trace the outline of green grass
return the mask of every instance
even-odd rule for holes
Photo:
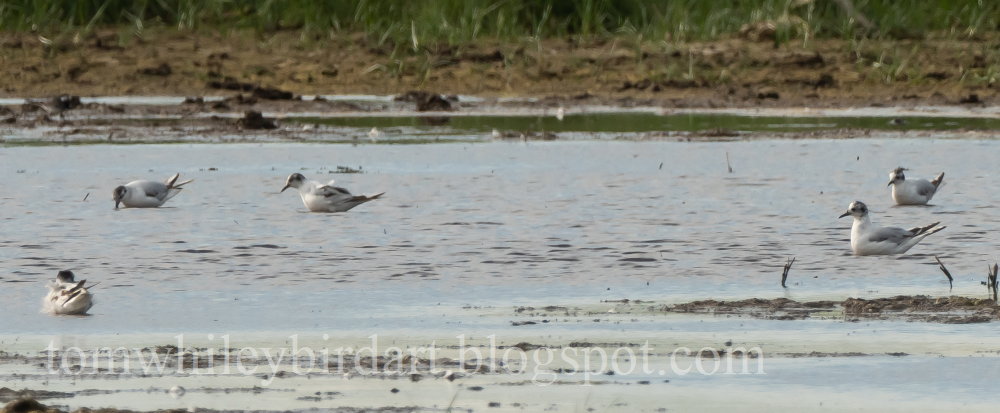
[[[243,0],[5,0],[0,3],[0,30],[28,32],[52,35],[110,27],[132,26],[137,33],[148,27],[169,27],[181,30],[216,30],[249,29],[262,33],[295,29],[309,35],[363,32],[371,42],[419,51],[423,47],[461,44],[484,39],[544,38],[572,36],[587,38],[627,35],[649,40],[711,40],[737,33],[746,23],[766,21],[775,23],[777,43],[801,38],[832,37],[920,38],[932,33],[959,38],[995,32],[1000,28],[1000,0],[853,0],[854,8],[876,26],[872,31],[861,26],[834,0],[414,0],[410,1],[390,0]]]

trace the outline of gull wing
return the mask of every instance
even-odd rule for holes
[[[323,196],[328,198],[334,196],[351,196],[351,193],[347,189],[340,187],[324,185],[317,188],[316,191],[317,195]]]
[[[148,197],[157,199],[162,200],[167,196],[168,192],[168,186],[164,183],[149,181],[142,181],[137,184],[140,190]]]
[[[895,244],[900,244],[906,240],[913,237],[916,234],[911,230],[906,230],[902,228],[894,227],[884,227],[876,230],[869,235],[869,242],[889,242]]]
[[[922,196],[927,196],[932,194],[936,191],[937,187],[929,181],[925,180],[914,181],[914,188],[917,193]]]

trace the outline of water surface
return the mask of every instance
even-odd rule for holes
[[[245,330],[362,324],[373,314],[398,314],[420,306],[475,304],[510,305],[522,303],[632,298],[677,301],[709,297],[790,296],[794,298],[950,293],[932,257],[938,254],[956,276],[955,293],[984,295],[985,265],[994,261],[999,241],[991,235],[1000,220],[993,189],[995,141],[866,139],[713,143],[643,142],[573,142],[360,146],[293,144],[241,145],[164,145],[6,148],[0,151],[4,238],[1,242],[3,297],[12,310],[3,322],[5,332],[214,330],[218,325]],[[848,247],[850,220],[836,218],[856,198],[870,204],[875,222],[908,227],[940,221],[949,227],[898,257],[853,257]],[[48,317],[37,312],[44,281],[63,268],[74,268],[81,277],[100,282],[95,316],[83,321]],[[358,193],[386,192],[386,197],[344,214],[308,214],[294,192],[276,193],[290,172],[336,182]],[[110,192],[115,185],[139,178],[163,179],[175,172],[196,181],[163,208],[114,210]],[[947,184],[929,207],[893,207],[886,185],[889,167],[910,166],[913,177],[945,171]],[[791,256],[798,257],[786,291],[778,287],[780,266]],[[363,174],[330,174],[339,165],[362,167]],[[727,172],[726,152],[734,171]]]

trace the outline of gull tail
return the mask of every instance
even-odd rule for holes
[[[910,230],[913,235],[907,240],[900,245],[900,250],[895,253],[904,253],[929,235],[936,233],[946,228],[946,226],[942,226],[938,227],[939,222],[934,223],[923,227],[917,227]]]
[[[944,226],[940,226],[942,227],[937,227],[932,229],[929,231],[925,232],[922,236],[925,237],[938,232],[948,227]]]
[[[351,200],[353,202],[357,202],[361,203],[366,202],[380,198],[386,192],[382,192],[371,196],[363,195],[354,196]]]
[[[176,174],[167,179],[165,182],[168,188],[173,189],[178,188],[193,181],[193,178],[179,183],[176,182],[179,177],[179,173]]]
[[[941,186],[943,184],[943,180],[945,173],[941,172],[938,176],[934,178],[931,182],[936,188]]]
[[[914,237],[922,236],[926,236],[932,234],[941,230],[945,228],[944,226],[940,227],[935,227],[941,222],[936,222],[929,225],[922,227],[917,227],[910,229],[910,231]]]

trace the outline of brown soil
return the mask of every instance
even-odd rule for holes
[[[786,298],[768,299],[757,298],[738,301],[705,300],[659,307],[658,311],[681,313],[704,313],[722,315],[741,315],[759,318],[785,320],[798,320],[810,318],[818,313],[827,313],[840,310],[848,321],[857,321],[861,319],[887,319],[949,323],[979,323],[1000,320],[1000,307],[991,300],[955,296],[947,297],[909,296],[896,296],[896,297],[872,299],[849,298],[841,302],[833,301],[818,301],[800,302]]]
[[[66,411],[44,405],[31,398],[25,398],[13,401],[0,408],[0,413],[65,413]],[[337,412],[349,413],[362,412],[393,413],[413,412],[423,410],[415,407],[383,407],[377,408],[367,407],[361,408],[341,407],[336,409]],[[124,409],[110,408],[98,408],[94,409],[86,408],[79,408],[72,413],[137,413],[136,411]],[[168,409],[166,410],[155,410],[149,412],[162,413],[185,413],[189,411],[188,409]],[[220,410],[198,408],[197,411],[209,413],[220,412]],[[25,391],[32,392],[30,389]]]
[[[461,47],[438,47],[417,53],[395,54],[360,35],[303,40],[298,32],[281,32],[269,35],[198,33],[146,29],[141,37],[110,30],[43,43],[31,33],[0,33],[0,95],[11,97],[39,97],[59,95],[230,95],[241,92],[259,99],[286,99],[285,90],[297,94],[396,94],[413,89],[485,96],[538,96],[561,100],[603,100],[626,104],[639,102],[681,107],[831,106],[944,104],[995,105],[1000,89],[1000,48],[996,47],[998,39],[873,41],[813,40],[775,47],[773,41],[755,41],[735,38],[705,43],[636,42],[625,38],[580,43],[571,39],[480,43]],[[427,102],[435,107],[446,107],[447,101]]]

